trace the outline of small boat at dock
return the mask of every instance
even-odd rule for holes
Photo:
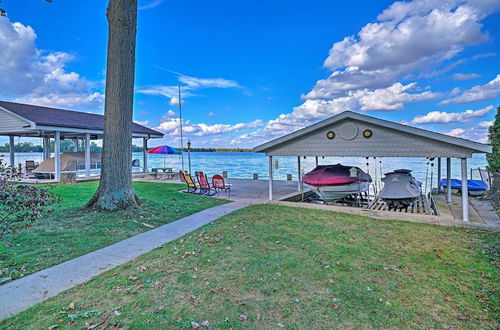
[[[371,176],[358,167],[350,166],[345,166],[341,164],[337,164],[333,165],[319,165],[311,171],[304,175],[303,182],[309,185],[316,187],[318,193],[325,202],[327,202],[341,199],[348,196],[358,194],[367,191],[372,180]]]
[[[417,197],[418,198],[422,193],[421,188],[422,183],[416,180],[411,174],[412,170],[403,169],[399,169],[385,174],[384,178],[380,179],[384,182],[384,187],[380,192],[379,197],[387,203],[390,207],[399,208],[409,207]]]

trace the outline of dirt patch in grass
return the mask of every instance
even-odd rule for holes
[[[269,205],[259,205],[236,211],[193,233],[166,245],[13,317],[0,324],[0,328],[46,328],[52,325],[83,327],[85,323],[136,328],[184,328],[207,320],[214,328],[276,328],[281,324],[289,328],[329,328],[333,327],[380,328],[421,327],[428,328],[498,328],[499,305],[497,287],[500,273],[498,269],[498,237],[495,233],[393,221],[382,221],[346,214]]]

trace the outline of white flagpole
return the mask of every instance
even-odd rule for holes
[[[179,84],[178,89],[178,96],[179,108],[180,128],[180,142],[181,146],[180,150],[181,156],[181,163],[182,171],[184,171],[184,167],[183,148],[183,134],[182,111],[182,107],[181,92],[181,88]]]

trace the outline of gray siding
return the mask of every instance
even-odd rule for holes
[[[347,157],[436,157],[469,158],[472,154],[472,150],[451,144],[390,129],[385,127],[351,119],[346,119],[322,128],[282,144],[265,151],[267,155],[278,156],[324,156]],[[356,137],[349,140],[342,138],[341,129],[347,123],[355,124],[358,131]],[[366,129],[372,130],[373,136],[367,139],[363,137],[362,132]],[[327,138],[327,131],[333,131],[336,135],[333,141]]]
[[[3,133],[22,132],[26,132],[27,130],[28,129],[22,127],[29,125],[29,122],[21,119],[16,116],[9,113],[2,109],[0,109],[0,134]]]

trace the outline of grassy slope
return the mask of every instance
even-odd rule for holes
[[[184,185],[156,183],[135,182],[134,186],[137,193],[144,202],[139,210],[129,210],[112,213],[89,212],[80,208],[90,199],[97,187],[97,181],[77,184],[55,185],[52,191],[62,197],[62,202],[56,206],[56,211],[47,215],[33,223],[32,227],[24,229],[0,239],[0,269],[7,268],[11,270],[10,276],[15,279],[106,246],[150,229],[134,221],[142,222],[156,226],[170,222],[213,206],[219,205],[225,201],[178,192]]]
[[[431,328],[498,327],[499,304],[495,288],[499,279],[498,260],[493,248],[500,242],[494,233],[393,221],[379,221],[364,217],[322,211],[266,205],[259,205],[237,211],[183,238],[166,245],[13,317],[0,324],[0,328],[27,328],[40,329],[57,324],[61,328],[72,325],[81,327],[101,320],[107,325],[143,328],[189,327],[192,321],[200,323],[207,319],[216,328],[276,328],[279,322],[288,328],[351,327],[359,328],[382,327],[424,327]]]

